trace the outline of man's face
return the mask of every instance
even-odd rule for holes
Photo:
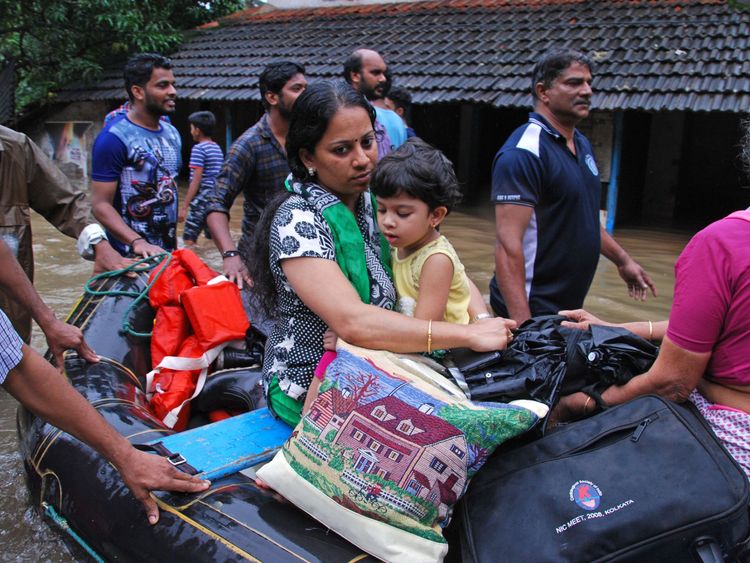
[[[381,56],[376,53],[365,53],[362,58],[362,64],[361,73],[353,72],[351,76],[352,80],[352,85],[369,100],[374,100],[383,98],[385,94],[385,88],[387,81],[386,73],[387,65]]]
[[[385,101],[386,108],[391,110],[403,118],[405,113],[405,108],[398,106],[390,97],[386,96],[384,101]]]
[[[546,90],[542,85],[537,86],[538,100],[560,121],[571,123],[577,123],[589,115],[592,93],[592,77],[589,67],[574,61]]]
[[[138,100],[138,90],[140,90],[144,104],[146,110],[153,115],[161,116],[173,114],[175,110],[177,93],[175,87],[175,80],[172,70],[160,68],[154,68],[148,82],[142,87],[136,86],[132,87]]]
[[[285,119],[289,119],[292,110],[297,98],[307,88],[307,81],[303,74],[297,73],[285,83],[278,95],[276,95],[277,103],[277,107],[280,113]]]

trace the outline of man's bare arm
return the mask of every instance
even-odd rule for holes
[[[497,204],[495,208],[496,226],[496,238],[495,259],[497,283],[511,318],[520,324],[531,316],[526,289],[525,259],[523,245],[523,237],[532,215],[533,208],[529,206],[508,204]]]

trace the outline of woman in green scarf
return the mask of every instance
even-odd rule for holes
[[[343,82],[315,82],[297,99],[291,117],[286,146],[291,172],[284,194],[267,206],[256,230],[255,249],[252,273],[256,295],[262,307],[276,321],[268,337],[263,370],[269,407],[283,420],[293,426],[300,420],[301,409],[315,369],[324,352],[323,336],[328,326],[343,340],[359,346],[401,352],[418,352],[466,346],[480,352],[505,348],[512,322],[504,319],[488,319],[468,326],[414,319],[392,311],[396,293],[391,280],[388,245],[378,230],[373,199],[367,187],[377,160],[377,146],[374,128],[375,112],[365,98]]]

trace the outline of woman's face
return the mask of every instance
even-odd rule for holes
[[[317,179],[320,184],[342,200],[353,211],[360,194],[368,189],[371,174],[377,160],[377,148],[375,134],[367,112],[362,107],[345,107],[339,109],[330,121],[326,132],[317,144],[313,153],[302,148],[300,152],[300,158],[306,167],[315,169]]]

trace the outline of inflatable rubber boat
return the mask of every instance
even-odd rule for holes
[[[161,514],[159,524],[150,527],[140,505],[125,486],[114,467],[89,447],[23,409],[18,410],[19,441],[33,503],[67,530],[95,560],[140,561],[358,561],[368,559],[367,555],[270,491],[255,486],[253,467],[271,458],[292,432],[288,427],[273,418],[263,406],[259,365],[220,370],[209,377],[201,394],[194,400],[189,430],[174,432],[153,415],[145,394],[145,376],[151,369],[149,337],[155,315],[146,300],[136,298],[149,284],[145,271],[133,277],[119,276],[95,281],[95,293],[84,293],[68,320],[83,330],[86,340],[102,359],[98,364],[88,364],[69,351],[64,370],[73,385],[130,443],[154,447],[179,467],[187,463],[213,482],[209,490],[193,495],[154,492]],[[218,422],[209,422],[205,414],[218,408],[245,412]],[[258,353],[249,346],[244,357]],[[123,324],[133,329],[124,333]]]

